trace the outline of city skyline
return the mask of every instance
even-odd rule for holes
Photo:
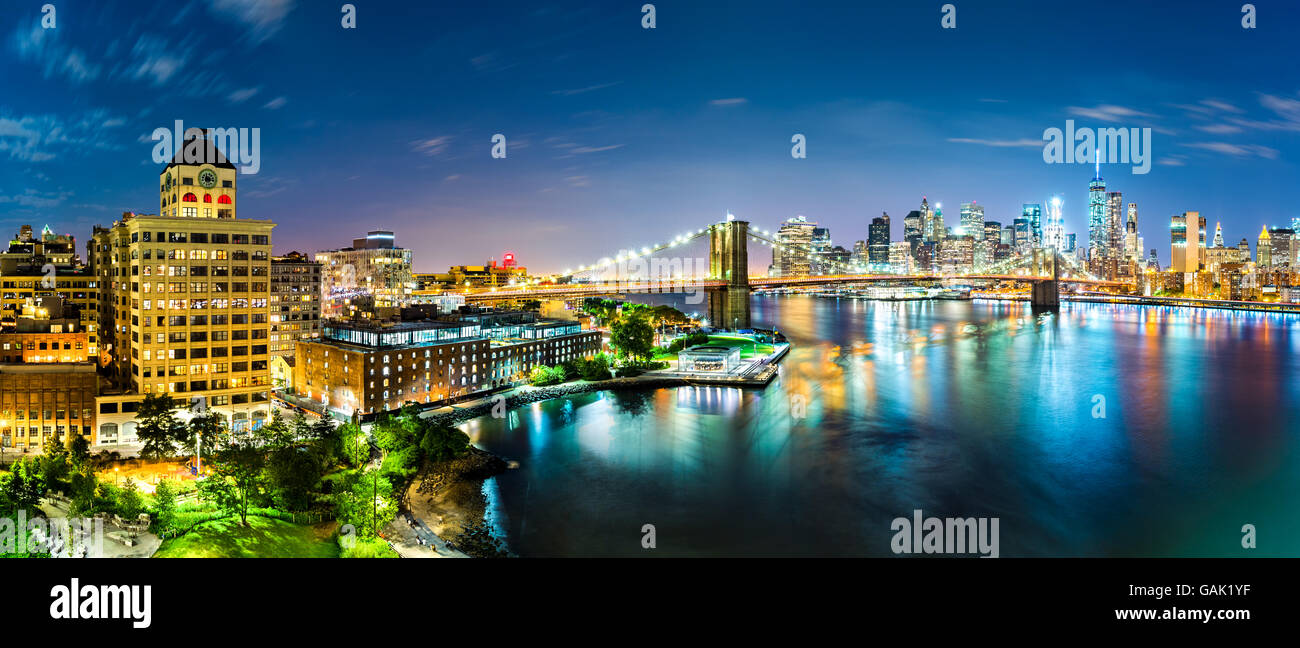
[[[1190,210],[1224,226],[1226,240],[1252,239],[1261,226],[1286,227],[1300,211],[1289,204],[1300,125],[1300,97],[1275,46],[1294,7],[1268,7],[1255,30],[1242,30],[1237,8],[1180,12],[1128,6],[1086,55],[1046,46],[1012,78],[1003,65],[1023,47],[1017,36],[1052,32],[1052,42],[1075,42],[1087,28],[1071,10],[1020,3],[959,9],[957,29],[941,30],[936,6],[837,7],[802,13],[800,30],[788,30],[778,6],[661,6],[656,30],[641,30],[639,13],[614,6],[405,8],[401,22],[388,19],[395,5],[362,6],[355,31],[341,29],[337,12],[299,3],[189,2],[175,12],[60,2],[56,29],[42,29],[39,6],[15,14],[0,43],[15,63],[0,71],[0,86],[23,89],[0,101],[0,215],[12,224],[50,225],[85,242],[93,225],[109,225],[124,211],[155,212],[151,131],[174,124],[262,129],[262,158],[258,174],[240,174],[244,217],[276,221],[275,253],[336,249],[368,229],[393,229],[422,272],[485,261],[509,249],[536,272],[549,272],[649,243],[730,212],[769,231],[798,214],[831,229],[834,243],[850,249],[882,211],[891,214],[891,241],[902,240],[902,219],[923,197],[948,207],[947,224],[955,226],[960,203],[985,205],[985,218],[1010,225],[1024,204],[1061,196],[1066,230],[1087,241],[1087,188],[1093,164],[1044,164],[1041,133],[1075,119],[1082,127],[1152,127],[1154,159],[1149,175],[1131,174],[1126,165],[1101,163],[1108,188],[1140,206],[1146,247],[1166,250],[1165,220]],[[1189,38],[1224,44],[1234,55],[1194,48],[1169,55],[1171,44]],[[796,132],[807,136],[807,158],[792,160],[790,139]],[[507,159],[489,156],[496,132],[508,138]],[[456,228],[456,248],[438,244],[438,228]],[[922,42],[897,61],[894,52]],[[1281,79],[1263,87],[1247,79]]]

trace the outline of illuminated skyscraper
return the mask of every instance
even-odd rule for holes
[[[1221,227],[1221,222],[1216,222],[1216,229],[1215,234],[1213,240],[1213,248],[1221,248],[1225,247]]]
[[[1098,154],[1096,165],[1096,174],[1089,184],[1088,237],[1088,254],[1093,265],[1092,269],[1094,273],[1098,273],[1100,260],[1104,257],[1104,251],[1107,245],[1108,237],[1106,230],[1106,187],[1105,182],[1100,175]]]
[[[961,204],[960,217],[960,224],[961,230],[960,234],[974,237],[977,239],[982,238],[983,234],[984,216],[984,207],[978,205],[974,201]]]
[[[1022,205],[1022,218],[1026,221],[1029,247],[1040,247],[1043,233],[1042,226],[1042,205],[1035,203],[1027,203]],[[1019,247],[1019,240],[1017,240],[1017,247]]]
[[[889,264],[890,224],[888,213],[882,212],[882,216],[873,219],[869,227],[868,248],[868,255],[870,267],[874,270],[883,269]]]
[[[1048,207],[1042,219],[1042,232],[1040,242],[1040,247],[1053,248],[1059,251],[1064,249],[1065,241],[1064,223],[1062,213],[1062,202],[1059,197],[1055,196],[1048,201]]]
[[[1125,225],[1124,244],[1124,251],[1123,258],[1127,261],[1139,261],[1141,257],[1142,246],[1139,240],[1137,220],[1138,220],[1138,209],[1136,203],[1130,201],[1127,208],[1127,216]]]
[[[1256,254],[1256,262],[1259,267],[1267,267],[1271,266],[1271,259],[1272,247],[1268,230],[1265,225],[1262,229],[1257,241]]]
[[[1170,270],[1178,272],[1193,273],[1198,271],[1203,258],[1205,219],[1199,216],[1199,212],[1191,211],[1171,218],[1171,265]]]

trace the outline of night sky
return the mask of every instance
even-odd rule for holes
[[[0,0],[0,236],[26,223],[76,235],[83,246],[94,224],[108,225],[123,211],[158,212],[152,131],[181,119],[189,126],[261,128],[261,172],[241,177],[239,217],[275,220],[275,251],[340,248],[369,229],[393,229],[422,272],[481,262],[509,250],[535,271],[557,271],[632,247],[657,243],[733,213],[765,230],[798,213],[829,226],[836,245],[866,238],[869,219],[888,210],[898,240],[904,215],[926,195],[956,225],[960,201],[984,203],[987,218],[1009,224],[1024,203],[1062,196],[1067,229],[1085,241],[1089,165],[1047,165],[1042,158],[1042,131],[1074,119],[1079,127],[1152,127],[1154,161],[1147,175],[1132,175],[1126,165],[1102,165],[1109,188],[1138,203],[1144,241],[1168,263],[1168,216],[1192,209],[1222,223],[1230,244],[1300,215],[1295,199],[1300,153],[1300,75],[1296,75],[1300,6],[1295,1],[1258,1],[1258,29],[1242,29],[1240,2],[957,2],[957,29],[941,29],[940,2],[656,2],[656,29],[641,29],[642,2],[356,2],[357,29],[341,29],[340,2],[213,0],[171,3],[55,0],[57,28],[41,29],[40,1]],[[507,136],[507,159],[490,158],[494,133]],[[794,133],[807,136],[807,159],[791,159]]]

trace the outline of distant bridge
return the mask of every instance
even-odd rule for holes
[[[1064,283],[1097,288],[1119,288],[1125,283],[1098,279],[1053,249],[1035,249],[1032,254],[1006,260],[977,273],[954,275],[918,274],[899,275],[844,272],[828,275],[749,278],[747,244],[753,242],[788,250],[792,247],[774,240],[765,232],[752,234],[747,221],[727,220],[674,239],[669,243],[646,248],[580,268],[577,272],[568,271],[560,278],[571,283],[510,288],[476,289],[463,292],[468,303],[486,303],[513,300],[591,297],[633,293],[685,293],[705,290],[709,296],[708,318],[710,322],[731,323],[743,329],[750,326],[749,295],[753,289],[808,286],[893,283],[980,282],[1024,282],[1030,284],[1033,305],[1057,306],[1059,302],[1059,284]],[[705,278],[653,278],[653,272],[626,271],[627,276],[608,280],[578,280],[581,276],[617,269],[636,261],[640,268],[655,253],[704,237],[709,236],[709,269]],[[817,257],[813,251],[793,246],[821,264],[849,267],[835,261]],[[1014,274],[1017,269],[1025,270],[1027,274]]]

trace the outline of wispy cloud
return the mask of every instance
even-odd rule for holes
[[[241,103],[255,96],[261,89],[257,87],[239,89],[233,92],[228,96],[228,100],[232,103]]]
[[[1092,108],[1071,106],[1067,109],[1070,114],[1110,122],[1114,122],[1141,117],[1154,117],[1154,115],[1126,107],[1113,105],[1100,105]]]
[[[552,95],[571,96],[581,94],[611,87],[621,84],[621,81],[613,82],[589,86],[581,88],[556,90],[551,92]]]
[[[1230,134],[1242,132],[1242,127],[1229,124],[1207,124],[1205,125],[1198,125],[1194,128],[1212,134]]]
[[[711,100],[708,105],[717,106],[731,106],[742,105],[748,103],[748,99],[743,97],[735,97],[731,98],[723,98]]]
[[[259,43],[271,37],[281,29],[287,16],[293,9],[295,4],[294,0],[210,0],[210,8],[216,14],[244,25],[248,28],[247,37],[255,43]]]
[[[948,142],[975,144],[994,147],[1012,147],[1041,148],[1044,144],[1043,140],[1038,140],[1026,138],[1011,140],[983,139],[975,138],[948,138]]]
[[[279,96],[267,102],[263,107],[267,109],[276,110],[282,107],[287,103],[287,99],[283,96]]]
[[[572,148],[571,152],[575,154],[582,154],[600,152],[612,150],[620,148],[625,145],[621,144],[612,145],[596,147],[584,146]]]
[[[97,79],[101,76],[102,68],[89,60],[85,53],[78,49],[65,45],[58,41],[58,30],[48,30],[43,28],[37,20],[28,27],[21,27],[14,32],[11,38],[11,44],[20,59],[36,63],[41,67],[44,78],[48,79],[62,77],[79,84]]]
[[[1225,142],[1195,142],[1182,144],[1184,146],[1240,157],[1256,156],[1268,159],[1276,159],[1280,153],[1275,149],[1261,145],[1241,144],[1233,144]]]
[[[431,157],[440,155],[447,149],[453,137],[448,135],[443,135],[423,140],[419,140],[411,142],[411,147],[413,151],[424,154]]]

